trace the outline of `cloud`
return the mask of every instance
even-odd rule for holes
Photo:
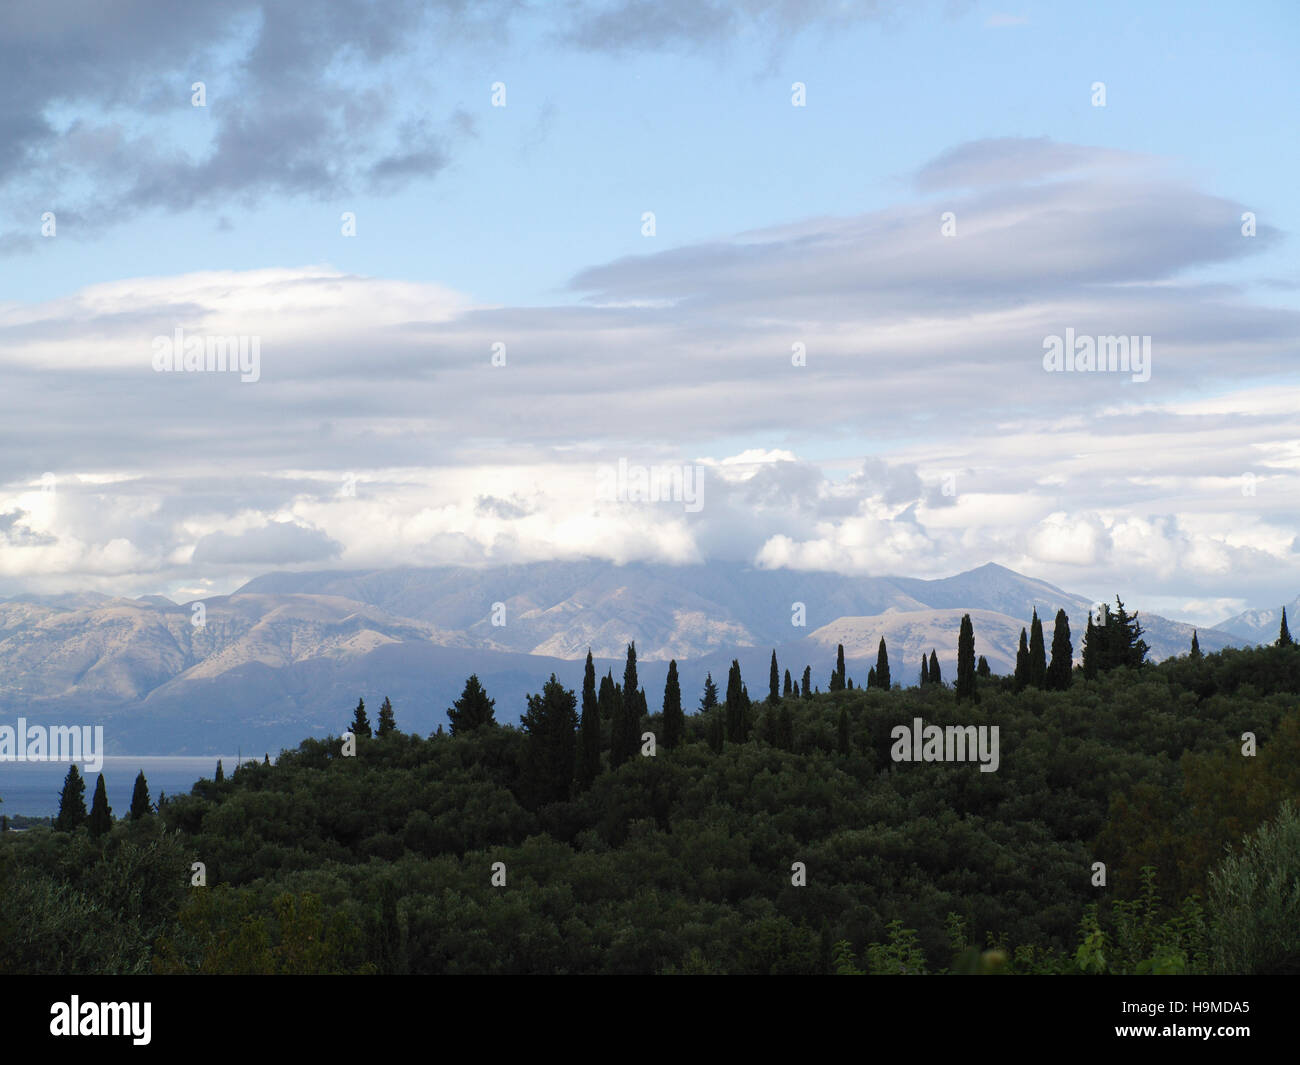
[[[213,533],[201,538],[195,546],[192,561],[197,565],[255,564],[273,566],[322,562],[339,556],[343,549],[341,544],[331,539],[322,532],[290,521],[271,521],[265,525],[235,534]]]

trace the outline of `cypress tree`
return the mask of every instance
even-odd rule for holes
[[[631,732],[629,707],[625,704],[630,701],[628,695],[622,687],[613,681],[611,671],[609,691],[609,698],[612,715],[610,759],[611,768],[619,768],[628,758],[629,737]]]
[[[956,701],[968,700],[978,703],[978,693],[975,680],[976,674],[973,626],[969,612],[963,616],[960,626],[958,646],[958,662],[956,684]],[[987,670],[987,665],[981,655],[981,661]]]
[[[919,684],[923,687],[929,684],[929,664],[927,656],[923,653],[921,660],[921,667]]]
[[[768,700],[770,704],[774,704],[780,701],[780,693],[779,689],[780,677],[777,660],[774,648],[771,656],[769,682],[769,695]]]
[[[719,754],[723,751],[724,737],[724,728],[723,713],[715,707],[709,717],[707,739],[711,751],[715,754]]]
[[[790,698],[794,693],[792,677],[790,672],[787,668],[784,672],[783,698]]]
[[[933,685],[942,685],[943,683],[940,667],[936,652],[932,648],[929,664],[929,682]]]
[[[582,707],[580,723],[580,742],[577,778],[580,785],[585,788],[591,784],[599,773],[601,752],[601,734],[600,711],[596,691],[594,663],[590,647],[585,666],[582,699]]]
[[[488,697],[476,674],[471,674],[466,682],[461,696],[447,712],[452,735],[470,732],[485,726],[496,726],[494,715],[494,700]]]
[[[671,749],[677,747],[683,740],[685,728],[684,716],[681,704],[680,688],[676,661],[671,659],[665,686],[663,710],[664,747]]]
[[[844,653],[843,645],[839,643],[837,651],[837,660],[835,668],[830,678],[829,687],[829,691],[838,691],[844,689],[845,670]]]
[[[725,706],[726,741],[734,743],[744,743],[747,737],[747,728],[748,698],[742,679],[738,660],[733,659],[729,673]]]
[[[100,773],[95,790],[88,822],[91,836],[98,838],[109,832],[112,826],[112,811],[108,804],[104,774]]]
[[[704,691],[699,706],[701,712],[705,712],[717,706],[719,702],[718,695],[718,689],[716,683],[712,681],[711,673],[706,674],[706,681]]]
[[[877,687],[887,691],[891,688],[891,681],[885,640],[882,636],[879,645],[877,663],[875,671]]]
[[[1014,674],[1015,691],[1022,691],[1029,683],[1029,651],[1026,630],[1022,627]]]
[[[875,667],[870,667],[869,670],[866,688],[871,689],[877,687],[877,680]]]
[[[1101,653],[1102,629],[1094,623],[1093,614],[1090,608],[1082,649],[1082,668],[1085,678],[1092,679],[1096,677],[1101,667]],[[1103,603],[1101,610],[1104,614],[1107,608]]]
[[[810,698],[812,694],[811,687],[811,666],[806,666],[802,676],[801,689],[801,694],[803,698]]]
[[[637,692],[638,688],[637,668],[635,642],[631,641],[627,647],[627,657],[622,688],[625,696]]]
[[[73,831],[87,821],[87,813],[85,803],[85,782],[74,762],[70,767],[61,792],[59,809],[54,828],[60,831]]]
[[[1190,655],[1191,659],[1200,659],[1202,655],[1199,645],[1197,630],[1194,629],[1191,646]]]
[[[775,746],[786,751],[794,751],[794,734],[793,713],[788,703],[784,703],[776,710],[775,737]]]
[[[219,784],[224,782],[225,778],[222,762],[219,758],[216,768],[214,779],[215,783]]]
[[[976,671],[976,675],[980,677],[987,678],[991,676],[991,669],[985,656],[980,654]]]
[[[853,683],[852,678],[846,678],[846,690],[853,691]]]
[[[140,770],[135,781],[129,813],[129,820],[139,820],[151,813],[151,807],[147,783],[144,773]]]
[[[1031,635],[1029,644],[1028,675],[1028,685],[1041,689],[1045,687],[1047,666],[1046,659],[1044,635],[1041,621],[1034,607],[1031,625]]]
[[[1067,613],[1061,607],[1056,616],[1051,655],[1051,661],[1046,673],[1046,688],[1050,690],[1064,691],[1069,688],[1073,665],[1072,661],[1073,651]]]
[[[372,737],[372,732],[365,709],[364,699],[361,698],[354,712],[354,719],[348,731],[357,737]]]
[[[851,753],[851,746],[848,715],[846,709],[842,708],[839,716],[837,732],[837,741],[838,752],[845,757]]]
[[[1126,666],[1136,668],[1143,665],[1149,646],[1140,638],[1144,631],[1139,624],[1137,612],[1129,617],[1121,600],[1116,595],[1117,609],[1114,621],[1115,635],[1108,638],[1108,646],[1111,656],[1111,667]]]
[[[377,736],[382,737],[396,732],[394,709],[389,698],[386,695],[379,711],[377,727]]]
[[[562,801],[569,797],[575,764],[577,744],[577,700],[574,692],[564,688],[553,673],[540,695],[528,695],[528,708],[521,721],[523,730],[529,734],[528,755],[525,771],[533,798],[538,803]]]
[[[1286,606],[1282,607],[1280,630],[1277,645],[1280,646],[1292,646],[1294,642],[1292,637],[1289,631],[1286,614]]]

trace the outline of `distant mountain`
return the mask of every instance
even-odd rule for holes
[[[469,673],[476,672],[496,701],[498,718],[513,721],[552,671],[568,686],[579,685],[586,648],[619,679],[627,643],[635,639],[648,703],[658,709],[668,658],[678,659],[686,705],[693,710],[707,671],[724,684],[729,661],[738,659],[752,697],[766,696],[770,651],[797,678],[810,665],[814,684],[826,689],[838,642],[845,645],[850,675],[861,685],[884,636],[895,682],[916,683],[920,654],[937,651],[945,679],[954,680],[960,614],[972,612],[977,648],[997,673],[1012,670],[1020,630],[1037,606],[1049,644],[1056,609],[1067,609],[1078,655],[1090,601],[992,563],[945,579],[865,578],[719,564],[689,567],[566,562],[478,569],[466,567],[268,574],[225,596],[182,605],[156,595],[127,601],[94,594],[0,600],[0,710],[64,724],[103,723],[110,751],[137,753],[214,753],[240,746],[269,751],[309,734],[341,731],[359,695],[374,703],[392,697],[401,727],[424,733],[435,729]],[[1192,626],[1140,613],[1153,659],[1187,652]],[[1201,628],[1200,645],[1208,652],[1239,641],[1228,633]]]
[[[1281,611],[1285,605],[1288,619],[1288,626],[1294,638],[1296,634],[1296,618],[1300,611],[1300,595],[1288,603],[1280,604],[1274,608],[1266,608],[1246,611],[1217,624],[1214,628],[1236,635],[1249,645],[1260,644],[1269,644],[1277,640],[1280,630]]]

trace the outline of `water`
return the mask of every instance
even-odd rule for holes
[[[148,785],[151,802],[157,802],[160,791],[170,795],[187,794],[198,779],[213,777],[219,756],[105,756],[102,768],[109,804],[115,818],[128,814],[137,772],[144,771]],[[57,814],[60,794],[70,766],[67,762],[0,762],[0,815],[51,816]],[[86,778],[85,800],[88,811],[91,805],[99,774],[88,772],[83,763],[77,766]],[[227,774],[235,768],[238,756],[220,756]]]

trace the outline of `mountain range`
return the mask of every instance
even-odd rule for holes
[[[916,683],[921,655],[936,650],[946,681],[955,678],[957,634],[962,613],[971,612],[977,648],[997,674],[1012,671],[1020,630],[1037,608],[1049,643],[1058,607],[1069,615],[1077,660],[1091,601],[993,563],[939,580],[758,569],[726,563],[682,567],[578,561],[481,568],[449,567],[266,574],[230,594],[183,605],[157,595],[130,600],[94,594],[26,595],[0,601],[0,709],[36,722],[104,725],[108,753],[173,754],[276,750],[305,736],[342,732],[359,696],[374,710],[385,695],[392,697],[402,729],[433,731],[473,671],[497,703],[498,719],[515,720],[552,671],[568,686],[579,688],[588,647],[603,671],[621,679],[627,643],[636,640],[640,680],[652,709],[659,708],[668,659],[677,659],[689,713],[709,672],[723,687],[730,660],[738,659],[752,698],[766,696],[771,651],[796,680],[811,665],[813,683],[825,689],[841,642],[850,676],[861,685],[884,637],[895,683]],[[1202,650],[1266,641],[1276,634],[1276,621],[1263,609],[1198,632]],[[1186,653],[1193,627],[1140,611],[1140,604],[1125,603],[1138,611],[1153,660]]]

